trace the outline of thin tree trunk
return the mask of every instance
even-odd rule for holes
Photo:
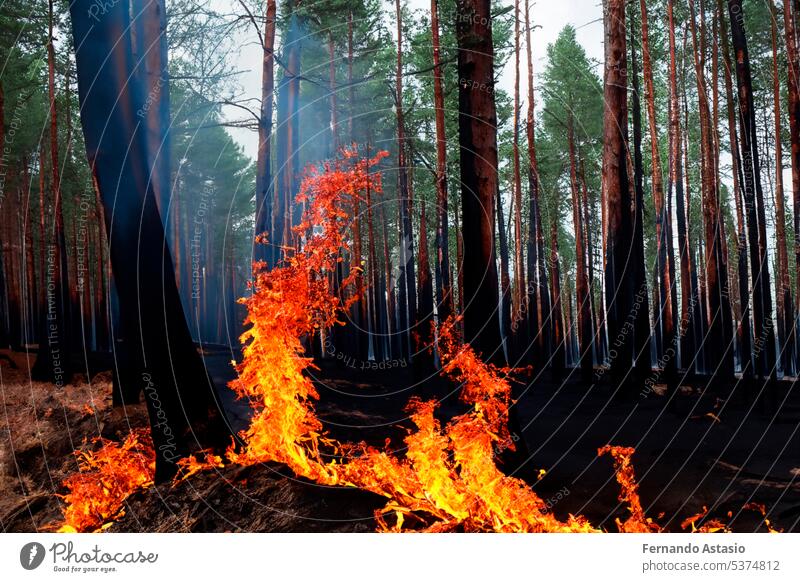
[[[424,368],[432,367],[433,333],[432,325],[434,320],[434,296],[429,257],[427,227],[426,206],[423,198],[422,203],[419,230],[419,259],[418,268],[419,312],[418,336],[420,340],[415,348],[419,353],[418,361],[425,363],[421,371],[429,371]]]
[[[576,154],[575,149],[572,112],[568,111],[567,132],[570,172],[570,179],[575,239],[576,273],[575,283],[576,289],[576,298],[578,353],[579,364],[583,381],[590,382],[593,370],[592,347],[593,342],[591,309],[590,309],[584,237],[585,233],[581,208],[581,201],[580,188],[578,183]]]
[[[694,348],[691,318],[694,314],[690,274],[692,269],[691,263],[692,259],[689,249],[687,231],[687,218],[684,197],[682,157],[682,141],[677,81],[677,65],[673,0],[668,0],[667,4],[669,27],[669,143],[670,152],[669,189],[675,194],[677,221],[679,255],[680,265],[681,297],[680,320],[679,328],[681,365],[686,368]]]
[[[795,272],[796,280],[796,291],[792,330],[792,335],[795,348],[795,358],[799,355],[797,351],[800,344],[797,340],[798,323],[797,318],[800,311],[800,162],[800,81],[798,77],[800,73],[800,52],[798,51],[796,21],[798,2],[791,3],[790,0],[783,0],[783,7],[784,27],[788,66],[787,78],[788,94],[789,132],[791,148],[792,188],[794,231]]]
[[[58,144],[58,122],[55,89],[55,55],[53,29],[53,0],[48,1],[48,41],[47,45],[48,65],[48,90],[50,114],[50,152],[52,177],[53,213],[50,243],[47,249],[47,270],[45,278],[47,295],[45,316],[38,357],[31,372],[35,379],[53,382],[57,388],[62,388],[69,380],[71,373],[71,354],[69,337],[70,325],[68,317],[68,293],[69,288],[65,250],[65,242],[63,212],[59,167]]]
[[[515,71],[514,83],[513,134],[513,171],[514,221],[514,274],[513,297],[513,311],[512,315],[515,322],[519,320],[525,309],[523,301],[527,298],[524,291],[526,286],[523,259],[522,236],[522,216],[521,212],[522,202],[521,169],[519,147],[520,135],[520,21],[519,0],[515,0],[514,6],[515,22],[514,45]],[[515,328],[513,335],[517,335]],[[512,330],[506,332],[510,335]]]
[[[775,174],[775,192],[777,260],[776,290],[777,312],[779,328],[779,339],[781,347],[781,361],[784,374],[793,375],[795,370],[794,353],[795,349],[792,330],[794,324],[792,291],[788,267],[788,259],[786,233],[786,220],[784,203],[783,164],[781,118],[780,78],[778,63],[778,36],[776,20],[777,12],[774,4],[770,3],[772,17],[771,22],[771,31],[773,66],[774,132],[776,165]]]
[[[504,215],[501,198],[498,194],[495,198],[497,213],[498,234],[500,257],[500,303],[499,307],[500,315],[500,331],[506,355],[510,356],[512,352],[511,347],[512,338],[511,336],[512,308],[511,310],[512,296],[509,266],[509,252]]]
[[[553,352],[551,365],[555,376],[560,377],[563,373],[565,362],[565,341],[562,302],[560,283],[561,279],[560,272],[560,263],[558,245],[558,235],[557,224],[555,218],[551,221],[550,232],[550,262],[549,260],[552,306]]]
[[[445,129],[444,98],[441,63],[440,58],[440,47],[438,9],[438,0],[431,0],[431,21],[432,39],[434,98],[437,160],[436,167],[436,197],[437,203],[436,214],[437,218],[436,229],[436,254],[437,310],[439,321],[445,321],[452,313],[452,284],[450,276],[447,175],[446,171],[447,159],[447,146]]]
[[[264,27],[261,88],[261,104],[258,125],[258,147],[256,165],[256,202],[255,235],[268,234],[268,240],[261,243],[255,239],[253,252],[255,260],[274,261],[275,255],[267,245],[279,244],[272,229],[273,193],[271,159],[271,151],[274,81],[274,45],[276,29],[276,0],[267,0]],[[268,263],[268,267],[274,266]]]
[[[634,344],[633,351],[637,375],[642,378],[651,373],[652,368],[651,355],[651,342],[655,341],[656,347],[660,338],[656,327],[656,338],[651,338],[651,325],[649,317],[649,305],[647,275],[644,253],[644,200],[641,110],[638,66],[633,18],[630,26],[631,68],[631,79],[632,83],[631,100],[632,133],[633,141],[633,200],[635,205],[632,230],[634,239],[631,246],[632,272],[634,280],[633,292],[635,296],[632,308]],[[654,294],[658,292],[658,286],[654,286]],[[609,336],[609,343],[616,341]],[[633,4],[630,9],[633,13]]]
[[[414,246],[412,222],[412,203],[409,189],[404,115],[403,108],[403,56],[402,47],[403,41],[401,5],[400,0],[395,0],[398,39],[397,42],[396,89],[395,102],[397,125],[398,159],[399,217],[401,236],[399,240],[400,258],[402,264],[398,307],[401,318],[399,331],[402,335],[403,343],[410,358],[412,352],[410,333],[416,322],[416,295],[414,271]]]
[[[551,352],[551,323],[550,294],[544,247],[544,234],[542,226],[540,206],[540,189],[535,140],[535,111],[530,14],[530,0],[525,1],[525,18],[528,94],[526,125],[529,169],[528,173],[529,191],[529,206],[527,256],[528,285],[527,289],[528,323],[530,337],[535,339],[536,345],[531,358],[534,363],[546,362]]]
[[[658,137],[655,102],[655,95],[650,48],[646,0],[640,0],[643,71],[646,103],[651,149],[651,169],[652,189],[656,220],[656,239],[658,263],[660,305],[657,320],[660,324],[664,353],[662,360],[664,364],[664,375],[670,385],[674,383],[677,364],[677,347],[675,333],[675,319],[673,310],[674,276],[670,259],[673,254],[673,249],[669,226],[671,218],[668,210],[669,206],[665,198]]]

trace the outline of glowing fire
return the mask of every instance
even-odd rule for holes
[[[155,471],[155,458],[152,440],[148,429],[134,429],[121,444],[104,439],[96,440],[102,445],[95,451],[76,451],[80,471],[66,478],[63,484],[69,492],[63,496],[65,502],[64,523],[57,531],[68,533],[94,531],[106,527],[124,514],[123,504],[125,499],[138,488],[152,484]]]

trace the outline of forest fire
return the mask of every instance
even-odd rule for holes
[[[306,372],[314,363],[305,354],[310,337],[336,325],[355,294],[343,301],[333,290],[330,277],[348,246],[347,213],[342,209],[366,190],[381,192],[380,174],[369,172],[386,154],[358,161],[355,150],[346,150],[343,160],[309,173],[301,188],[300,201],[309,203],[302,223],[295,228],[295,235],[305,243],[285,258],[285,263],[269,271],[256,263],[253,295],[241,300],[247,307],[246,331],[242,336],[244,359],[237,367],[238,377],[230,384],[240,397],[248,398],[255,412],[249,427],[241,435],[245,444],[240,450],[231,445],[226,456],[228,462],[242,466],[274,461],[286,465],[297,475],[321,484],[358,487],[389,499],[375,517],[379,531],[472,532],[599,532],[585,517],[569,515],[563,522],[551,514],[548,505],[524,480],[503,474],[496,464],[498,454],[515,446],[507,426],[512,397],[508,371],[483,362],[476,352],[457,335],[458,317],[451,317],[436,329],[443,374],[462,387],[460,398],[473,408],[443,425],[435,416],[437,403],[412,397],[406,409],[415,428],[405,436],[406,453],[402,458],[388,448],[379,449],[364,443],[343,443],[327,436],[313,406],[319,396]],[[59,531],[95,531],[117,518],[126,495],[153,482],[153,446],[147,435],[137,430],[121,446],[107,441],[96,453],[81,453],[81,472],[67,479],[65,522]],[[644,514],[631,461],[634,448],[606,445],[598,450],[598,455],[610,454],[621,491],[618,499],[626,504],[630,517],[615,521],[620,532],[637,533],[661,532],[663,528]],[[225,466],[222,458],[209,452],[181,460],[177,482],[202,471]],[[705,511],[684,521],[682,527],[704,532],[729,531],[723,523],[711,519],[698,529],[694,523],[706,516]],[[355,270],[341,281],[342,290],[354,283]]]

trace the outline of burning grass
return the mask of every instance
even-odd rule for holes
[[[63,496],[66,505],[63,524],[58,531],[69,533],[101,530],[124,514],[123,501],[135,490],[152,484],[155,471],[155,456],[149,430],[135,428],[121,444],[103,439],[96,439],[100,446],[96,451],[76,451],[80,471],[68,477],[63,483],[69,492]]]

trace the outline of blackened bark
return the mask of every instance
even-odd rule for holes
[[[91,19],[90,0],[78,0],[71,5],[71,11],[83,128],[88,158],[104,202],[106,230],[110,233],[109,248],[124,329],[141,329],[142,342],[129,348],[139,350],[143,366],[140,371],[140,389],[144,390],[156,452],[156,480],[160,482],[170,478],[176,470],[175,461],[194,448],[223,447],[230,441],[231,433],[218,402],[216,393],[205,372],[202,361],[192,342],[175,281],[174,270],[152,185],[148,178],[147,140],[135,121],[135,113],[144,103],[143,86],[129,79],[135,72],[129,36],[130,18],[127,4],[110,5],[104,18],[108,25],[99,26]]]
[[[772,377],[775,372],[775,340],[770,283],[770,274],[767,253],[766,224],[756,122],[749,57],[744,27],[744,14],[741,0],[728,0],[728,6],[731,28],[732,48],[734,52],[738,94],[740,141],[742,162],[744,197],[751,242],[751,277],[753,292],[753,320],[756,373],[757,377]],[[757,248],[753,247],[756,240]]]

